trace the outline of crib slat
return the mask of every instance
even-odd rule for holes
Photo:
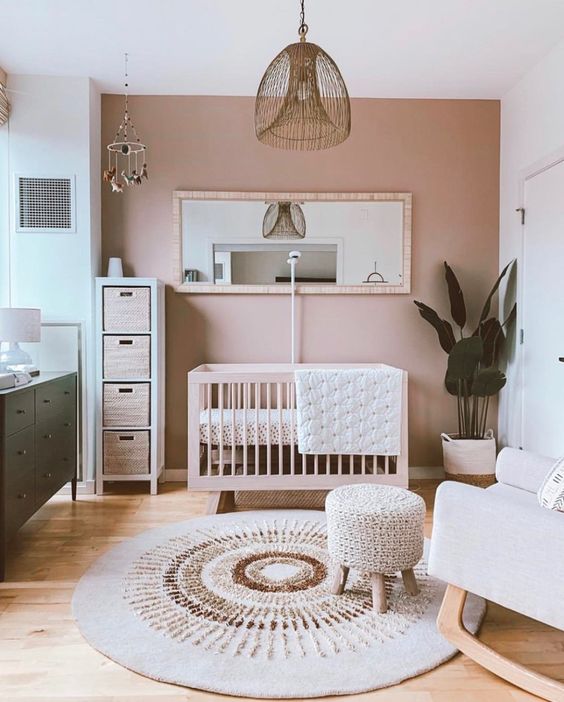
[[[212,406],[212,384],[208,382],[207,387],[207,418],[208,426],[207,449],[207,476],[210,477],[212,473],[212,422],[211,418],[212,416],[211,412]]]
[[[349,458],[349,474],[352,475],[354,474],[354,455],[351,454]]]
[[[242,385],[243,398],[242,396],[243,406],[243,439],[244,443],[243,446],[243,472],[244,476],[247,476],[247,459],[248,445],[247,411],[250,389],[250,383],[246,383]]]
[[[341,454],[338,454],[338,462],[337,460],[338,466],[338,475],[342,475],[342,463],[343,463]]]
[[[224,419],[223,415],[224,399],[224,383],[218,383],[218,399],[219,421],[219,440],[218,444],[219,452],[219,458],[218,475],[223,477],[224,455],[224,442],[223,431]]]
[[[269,381],[267,384],[266,400],[267,406],[267,475],[271,475],[271,385]]]
[[[330,462],[331,458],[329,454],[326,454],[326,474],[329,475],[330,475]]]
[[[231,424],[232,430],[231,453],[231,475],[234,476],[235,474],[235,465],[236,443],[236,424],[235,420],[236,414],[235,415],[236,409],[236,388],[235,383],[231,383]]]
[[[315,454],[314,457],[314,474],[317,475],[319,474],[319,458],[318,454]]]
[[[289,387],[289,394],[290,416],[291,417],[290,424],[291,428],[290,445],[290,470],[292,477],[295,473],[295,428],[294,395],[294,384],[290,382]]]
[[[281,475],[283,474],[283,439],[282,435],[283,419],[283,402],[282,383],[278,382],[277,385],[277,397],[278,419],[279,429],[278,454],[278,474]]]
[[[384,471],[387,476],[389,473],[389,456],[387,455],[385,456],[384,465]]]
[[[302,454],[302,474],[305,475],[307,474],[307,458],[306,454]]]
[[[258,416],[260,405],[260,390],[259,383],[255,381],[255,475],[259,475],[259,441],[258,437],[259,431],[259,425]]]
[[[364,475],[366,474],[366,456],[363,454],[361,457],[361,474]]]

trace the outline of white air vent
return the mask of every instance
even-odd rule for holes
[[[74,177],[36,177],[16,175],[17,225],[17,232],[38,232],[47,233],[75,231],[75,212]]]

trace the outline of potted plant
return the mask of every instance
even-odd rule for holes
[[[458,328],[456,336],[451,322],[440,317],[436,311],[419,301],[415,301],[421,316],[436,329],[441,348],[448,354],[445,386],[448,392],[457,398],[458,432],[454,434],[441,434],[445,473],[449,479],[485,486],[495,481],[496,444],[492,429],[487,429],[488,411],[491,397],[495,396],[506,383],[506,377],[498,367],[498,361],[503,348],[506,336],[504,331],[516,316],[516,304],[503,324],[491,311],[492,301],[503,279],[513,264],[513,260],[504,268],[486,299],[476,327],[468,331],[466,307],[463,294],[456,275],[450,266],[444,261],[445,275],[453,324]]]

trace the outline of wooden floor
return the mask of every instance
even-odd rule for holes
[[[159,683],[128,671],[93,650],[82,638],[73,621],[70,604],[74,585],[94,559],[120,541],[152,527],[204,514],[207,495],[187,492],[182,484],[169,484],[163,487],[159,496],[150,497],[142,485],[119,485],[119,492],[102,497],[80,497],[74,505],[67,497],[55,497],[22,529],[12,548],[8,569],[8,581],[0,585],[0,702],[80,701],[163,702],[197,701],[228,698]],[[381,702],[513,702],[538,699],[497,679],[459,654],[454,660],[430,672],[392,688],[341,699]],[[491,604],[479,636],[499,651],[550,676],[564,678],[564,634]],[[422,481],[412,487],[422,494],[428,505],[426,528],[429,536],[435,483]]]

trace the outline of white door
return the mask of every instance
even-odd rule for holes
[[[523,449],[554,457],[564,455],[564,161],[526,180],[525,188],[524,270],[523,289],[523,327],[524,331],[523,362]]]

